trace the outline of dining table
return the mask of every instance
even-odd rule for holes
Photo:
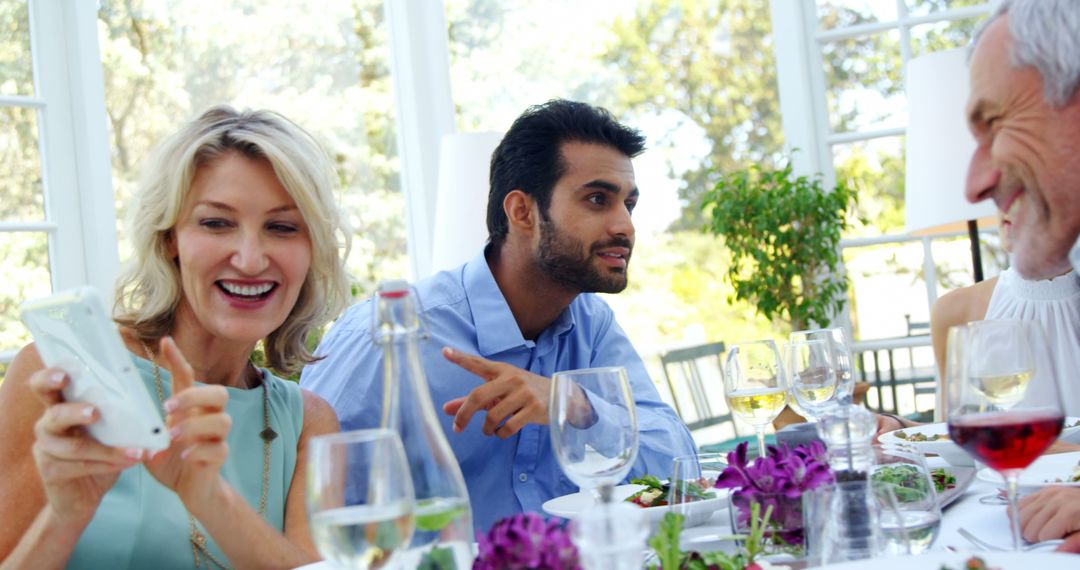
[[[935,560],[934,555],[941,552],[953,552],[977,555],[987,551],[974,544],[961,534],[960,529],[964,529],[985,542],[1005,550],[1011,550],[1011,537],[1005,505],[979,499],[999,495],[1004,485],[974,476],[969,486],[944,509],[938,536],[930,550],[923,557],[928,562]],[[681,543],[683,550],[719,550],[732,551],[730,516],[727,508],[721,508],[702,524],[686,528],[682,531]],[[306,570],[333,570],[339,567],[328,561],[302,567]],[[926,457],[928,468],[948,467],[947,463],[938,456]],[[1030,553],[1052,552],[1055,544],[1049,544],[1045,547],[1036,546],[1026,551]],[[1076,557],[1075,568],[1080,569],[1080,555],[1068,555]],[[398,568],[411,568],[408,559]],[[1021,570],[1046,570],[1043,566]],[[938,570],[938,565],[924,566],[933,570]],[[792,567],[803,568],[803,563],[796,563]],[[1011,570],[1013,566],[1007,566],[1001,570]],[[912,569],[924,567],[915,564]],[[774,564],[785,564],[782,560]]]

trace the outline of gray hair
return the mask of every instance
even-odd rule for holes
[[[1044,82],[1044,98],[1051,106],[1062,107],[1069,103],[1076,94],[1080,81],[1080,3],[1075,0],[1002,0],[993,14],[978,31],[972,44],[976,45],[986,28],[1003,14],[1009,13],[1008,27],[1014,43],[1011,55],[1012,65],[1020,67],[1030,66],[1038,70]]]
[[[335,174],[327,155],[311,135],[281,115],[270,111],[237,111],[225,105],[213,107],[165,140],[146,164],[144,178],[128,209],[127,226],[135,251],[118,280],[114,320],[133,329],[140,339],[153,340],[171,332],[176,308],[182,296],[179,269],[167,252],[169,237],[178,220],[198,169],[214,163],[233,151],[248,158],[267,161],[303,216],[312,244],[311,265],[296,302],[286,320],[263,341],[268,365],[287,375],[316,359],[307,346],[308,334],[337,315],[351,301],[350,280],[341,262],[348,254],[352,232],[334,197]]]

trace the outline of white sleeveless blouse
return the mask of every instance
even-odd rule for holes
[[[1025,280],[1014,269],[1010,268],[1001,273],[994,289],[984,319],[1011,319],[1034,320],[1042,323],[1054,364],[1055,371],[1060,380],[1061,395],[1066,415],[1080,417],[1080,276],[1073,272],[1048,280]],[[1040,399],[1041,394],[1029,394],[1029,398]]]

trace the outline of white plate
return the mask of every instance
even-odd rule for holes
[[[954,487],[938,493],[938,501],[941,508],[945,508],[954,502],[962,495],[975,479],[976,475],[974,468],[953,466],[943,468],[955,477],[956,483]]]
[[[895,436],[897,431],[902,431],[909,436],[916,434],[921,434],[929,436],[938,435],[948,435],[948,428],[946,423],[942,422],[916,426],[888,432],[879,437],[880,442],[886,444],[906,444],[914,446],[921,453],[938,455],[951,465],[969,467],[974,465],[974,460],[964,450],[949,439],[930,441],[912,441]]]
[[[983,552],[975,553],[953,552],[930,552],[919,555],[911,555],[883,558],[875,558],[872,562],[865,560],[826,565],[818,568],[833,570],[862,570],[871,567],[875,570],[907,570],[920,569],[935,570],[944,566],[951,570],[963,570],[963,564],[972,556],[978,556],[986,562],[988,567],[1003,570],[1030,570],[1035,567],[1041,570],[1076,570],[1080,557],[1074,554],[1046,552],[1026,552],[1022,553],[1004,552]]]
[[[933,454],[941,456],[948,463],[955,466],[974,466],[974,459],[959,446],[949,439],[920,442],[913,442],[908,439],[902,439],[895,435],[897,431],[903,431],[909,436],[916,434],[933,435],[948,434],[947,423],[941,422],[916,426],[888,432],[879,436],[879,442],[887,444],[899,444],[904,443],[915,446],[917,450],[925,454]],[[1066,427],[1062,432],[1062,436],[1079,431],[1080,426],[1075,427]],[[1069,416],[1065,422],[1066,426],[1072,426],[1078,422],[1080,418]]]
[[[1080,463],[1080,452],[1065,453],[1041,456],[1022,472],[1018,480],[1019,486],[1026,489],[1033,489],[1049,485],[1062,486],[1075,486],[1080,487],[1080,482],[1056,482],[1055,479],[1066,479],[1071,475],[1073,467]],[[985,467],[978,472],[978,478],[995,485],[1004,485],[1004,479],[995,471]]]
[[[552,499],[543,503],[542,508],[545,513],[564,518],[572,519],[581,512],[595,504],[592,492],[579,492]],[[684,504],[687,511],[684,527],[690,527],[702,524],[708,520],[718,511],[727,507],[730,490],[726,489],[714,489],[718,497]],[[650,526],[655,527],[669,510],[669,505],[643,508],[644,515]],[[622,501],[646,486],[637,484],[626,484],[614,487],[612,498],[616,501]]]

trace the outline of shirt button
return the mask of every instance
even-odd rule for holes
[[[528,475],[525,473],[520,473],[518,477],[519,481],[524,483],[528,481]]]

